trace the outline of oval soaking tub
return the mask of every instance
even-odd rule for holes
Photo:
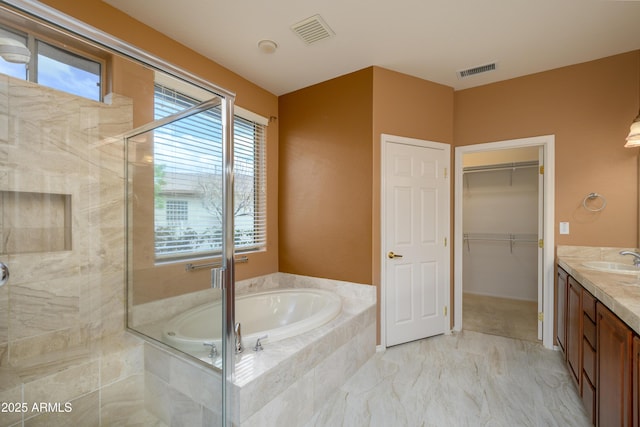
[[[253,346],[258,337],[269,336],[262,342],[272,342],[304,333],[324,324],[336,317],[341,311],[342,303],[340,297],[335,293],[320,289],[306,288],[280,289],[245,295],[236,297],[236,322],[240,322],[243,345]],[[195,307],[172,318],[163,326],[162,337],[164,342],[184,351],[194,351],[203,350],[203,343],[215,343],[220,350],[221,338],[221,302],[217,301]]]

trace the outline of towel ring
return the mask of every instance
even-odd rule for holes
[[[597,193],[591,193],[586,196],[585,197],[582,204],[585,209],[591,212],[599,212],[603,210],[606,206],[607,202],[606,198],[602,195]],[[592,208],[587,206],[587,201],[590,200],[596,199],[598,198],[602,199],[602,203],[600,207],[596,208]]]

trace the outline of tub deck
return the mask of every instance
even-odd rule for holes
[[[236,286],[236,296],[272,289],[287,288],[317,288],[330,290],[340,295],[342,302],[342,312],[331,321],[304,334],[263,345],[264,350],[259,352],[252,351],[253,343],[246,343],[244,352],[235,356],[234,396],[236,409],[232,418],[236,425],[264,425],[266,419],[275,425],[302,426],[319,410],[329,397],[375,353],[376,339],[376,290],[373,286],[281,273],[269,275],[238,282]],[[220,371],[180,356],[177,352],[147,344],[144,356],[150,360],[145,365],[146,373],[151,380],[146,385],[152,388],[151,393],[167,394],[163,388],[176,388],[206,410],[214,414],[219,411],[217,395],[221,387]],[[167,372],[176,371],[171,365],[179,365],[181,374],[206,385],[195,387],[185,385],[185,379],[167,378]],[[164,421],[167,411],[166,404],[171,404],[170,398],[163,404],[150,400],[148,410]],[[147,324],[141,327],[151,334],[162,331],[158,325]],[[193,355],[203,361],[210,362],[207,348]],[[220,368],[221,358],[213,363]]]

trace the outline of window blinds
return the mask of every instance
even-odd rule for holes
[[[219,106],[160,127],[153,131],[154,150],[155,246],[156,259],[163,261],[220,254],[222,247],[222,216],[223,212],[222,183],[223,166],[222,159],[222,124]],[[265,149],[266,131],[265,126],[235,115],[234,122],[234,239],[237,251],[259,250],[266,245],[266,166]],[[193,99],[170,88],[155,84],[155,118],[159,119],[199,104],[199,100]],[[181,215],[176,215],[174,207],[181,205]]]

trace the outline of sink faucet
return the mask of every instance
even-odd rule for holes
[[[636,267],[640,267],[640,253],[632,251],[626,250],[620,252],[620,255],[630,255],[634,257],[634,258],[633,262]]]
[[[244,349],[242,342],[241,326],[240,322],[236,322],[235,325],[234,330],[235,334],[235,352],[236,354],[241,353]]]

